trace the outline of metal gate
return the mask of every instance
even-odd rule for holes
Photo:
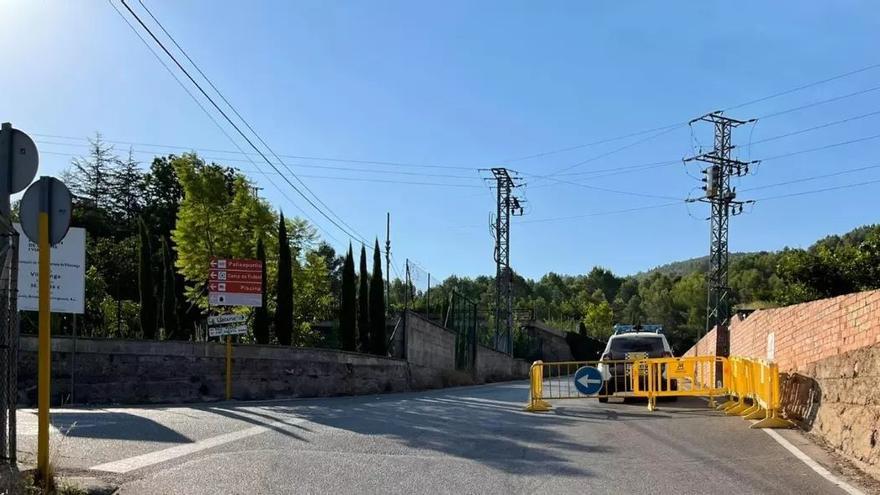
[[[19,338],[17,299],[18,250],[19,234],[5,218],[0,217],[0,463],[8,462],[12,464],[16,463],[16,425],[17,381]]]
[[[477,312],[477,305],[453,289],[450,295],[449,306],[444,327],[454,331],[456,335],[455,346],[455,363],[456,369],[469,371],[473,369],[475,360],[477,327],[478,323]]]

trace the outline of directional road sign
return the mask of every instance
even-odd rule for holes
[[[588,395],[596,395],[601,389],[604,384],[601,373],[598,368],[585,366],[578,369],[574,376],[575,387],[581,394]]]
[[[221,326],[234,324],[239,323],[244,323],[247,319],[246,315],[230,314],[219,315],[209,316],[207,320],[209,326]]]
[[[231,259],[213,258],[210,263],[208,278],[209,304],[217,306],[245,306],[258,307],[262,306],[262,262],[258,260],[246,259]]]
[[[209,327],[208,331],[209,333],[209,337],[213,337],[233,335],[239,335],[247,333],[247,325],[224,325],[226,326]]]

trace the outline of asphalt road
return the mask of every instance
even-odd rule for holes
[[[844,493],[761,431],[749,429],[747,421],[713,412],[699,399],[660,404],[661,410],[649,413],[644,404],[600,404],[594,400],[556,401],[554,411],[538,415],[521,411],[528,391],[525,382],[484,386],[392,395],[243,403],[223,403],[185,407],[156,407],[56,410],[53,415],[53,461],[65,471],[84,471],[120,486],[121,494],[436,493],[562,493],[787,494]],[[33,410],[19,411],[20,456],[32,460],[36,439],[36,417]]]

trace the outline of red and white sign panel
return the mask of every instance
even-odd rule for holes
[[[215,258],[211,260],[208,281],[208,296],[210,305],[219,306],[245,306],[258,307],[262,306],[262,264],[259,260],[241,259],[227,259]]]

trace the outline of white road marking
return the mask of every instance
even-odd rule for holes
[[[850,495],[866,495],[865,493],[840,479],[833,474],[772,429],[761,429],[797,458],[803,462],[815,472]],[[704,401],[708,402],[708,398],[700,397]],[[752,420],[753,424],[759,422],[756,420]]]
[[[223,434],[191,443],[172,447],[120,460],[110,462],[91,467],[89,470],[111,472],[121,474],[192,454],[228,443],[244,439],[267,431],[271,429],[304,423],[306,419],[295,418],[287,421],[280,421],[258,426],[254,426],[238,431]]]
[[[769,435],[788,451],[803,462],[818,474],[850,495],[865,495],[865,493],[840,479],[796,447],[774,430],[770,429],[763,429],[763,431]]]

